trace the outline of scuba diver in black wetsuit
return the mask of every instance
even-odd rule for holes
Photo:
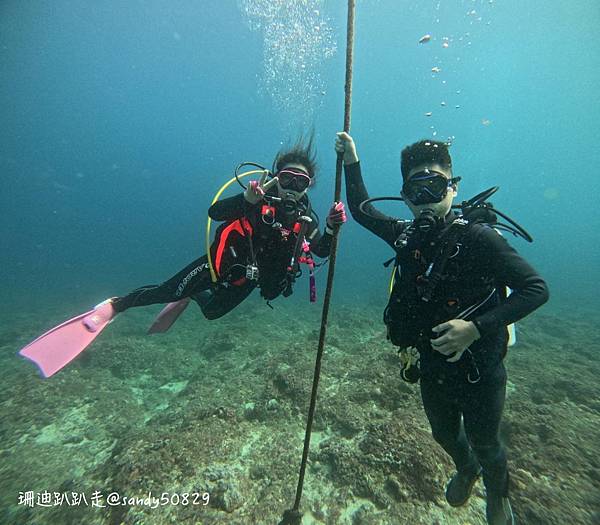
[[[508,474],[506,454],[498,435],[505,400],[506,374],[503,359],[507,351],[508,325],[526,316],[548,300],[548,290],[544,281],[489,223],[495,223],[496,211],[484,201],[496,188],[464,203],[462,217],[452,212],[452,203],[457,191],[458,178],[453,177],[450,155],[446,143],[424,140],[402,150],[401,167],[403,181],[402,198],[413,212],[414,220],[400,220],[377,211],[371,203],[363,179],[354,141],[347,133],[338,133],[335,150],[344,155],[348,207],[356,221],[387,242],[396,252],[395,280],[384,315],[389,339],[404,352],[412,352],[417,359],[404,361],[403,378],[412,382],[419,380],[423,404],[434,438],[453,459],[457,471],[446,486],[446,498],[451,506],[466,504],[476,479],[482,474],[487,496],[486,516],[488,524],[499,525],[514,524],[514,519],[508,496]],[[507,230],[529,237],[522,228],[502,214],[516,229],[504,226]],[[513,291],[507,297],[506,286]]]
[[[306,190],[314,183],[316,167],[311,141],[306,147],[299,143],[289,151],[279,153],[274,162],[274,173],[267,182],[268,171],[264,171],[260,179],[251,181],[243,193],[213,203],[208,212],[211,219],[224,222],[216,232],[215,240],[210,247],[210,262],[206,254],[160,285],[140,287],[125,296],[111,299],[115,312],[119,313],[131,307],[160,303],[172,303],[191,298],[199,304],[206,318],[213,319],[221,317],[243,301],[258,286],[262,297],[268,302],[281,295],[290,296],[295,279],[301,274],[299,263],[307,263],[312,274],[314,266],[312,256],[325,257],[329,256],[333,225],[345,222],[346,218],[343,203],[335,203],[330,210],[324,234],[320,234],[318,218],[312,209]],[[315,301],[313,283],[311,278],[311,300]],[[160,327],[154,331],[164,331],[165,326]]]
[[[82,352],[117,314],[134,307],[168,302],[150,329],[151,333],[167,331],[193,298],[199,305],[206,318],[215,319],[224,315],[240,304],[257,286],[268,303],[280,295],[290,296],[295,281],[302,273],[300,264],[307,264],[310,276],[310,301],[316,301],[313,254],[319,257],[329,256],[334,225],[342,225],[346,220],[343,202],[334,203],[329,212],[323,235],[319,230],[319,221],[311,206],[307,191],[315,179],[316,165],[311,140],[304,146],[301,140],[290,150],[280,152],[274,162],[274,175],[261,167],[259,180],[252,180],[241,194],[214,203],[209,210],[210,218],[224,223],[217,229],[215,240],[209,247],[206,254],[160,285],[143,286],[124,296],[107,299],[90,311],[73,318],[50,330],[22,349],[19,354],[36,363],[44,377],[50,377]],[[224,186],[221,191],[236,180],[242,185],[240,178],[253,173],[238,174],[239,168],[252,163],[244,163],[236,168],[236,177]]]

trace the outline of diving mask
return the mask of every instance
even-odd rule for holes
[[[312,181],[311,177],[304,171],[294,168],[284,168],[276,173],[274,176],[278,178],[279,185],[285,190],[289,190],[301,193],[307,190],[310,185],[311,185]]]
[[[416,173],[405,182],[402,189],[404,196],[415,205],[438,203],[442,201],[446,196],[449,188],[459,181],[461,177],[447,178],[442,172],[426,169]]]

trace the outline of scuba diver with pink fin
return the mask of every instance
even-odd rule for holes
[[[335,202],[329,210],[324,231],[320,233],[318,217],[312,208],[307,191],[314,184],[317,167],[312,136],[305,145],[301,138],[291,149],[279,152],[274,160],[272,172],[255,163],[242,163],[236,168],[235,175],[219,192],[208,211],[208,234],[211,219],[223,223],[218,227],[212,244],[207,234],[207,253],[161,284],[142,286],[125,295],[105,300],[93,309],[63,323],[43,334],[18,353],[35,363],[44,377],[50,377],[81,353],[117,315],[130,308],[168,302],[150,328],[149,333],[159,333],[168,330],[193,299],[198,303],[204,316],[210,320],[219,318],[234,309],[257,287],[267,303],[280,296],[287,297],[292,294],[295,281],[302,273],[301,265],[306,265],[310,275],[310,301],[316,301],[314,273],[316,265],[312,255],[326,259],[329,255],[334,225],[340,225],[347,221],[343,202]],[[236,181],[243,187],[244,192],[220,201],[219,196],[228,185]],[[253,174],[261,175],[244,186],[240,178]],[[239,174],[240,169],[250,166],[259,169]]]

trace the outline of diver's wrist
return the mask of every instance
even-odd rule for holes
[[[358,163],[359,161],[356,151],[351,151],[353,152],[346,152],[344,155],[344,165],[348,166],[349,165]]]
[[[473,336],[476,340],[480,339],[482,334],[481,331],[479,322],[477,320],[473,320],[468,322],[470,323],[472,330]]]

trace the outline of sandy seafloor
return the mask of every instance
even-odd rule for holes
[[[5,314],[0,329],[0,365],[3,377],[0,410],[0,523],[5,524],[275,524],[292,504],[295,493],[320,319],[320,306],[277,300],[272,311],[254,296],[226,318],[209,324],[193,304],[167,335],[144,335],[158,307],[131,310],[120,316],[76,362],[49,380],[41,380],[32,364],[16,357],[15,352],[38,334],[77,312],[65,311],[65,305],[34,305],[30,310]],[[302,504],[303,523],[359,525],[400,524],[484,524],[484,492],[479,481],[467,506],[455,510],[445,503],[443,489],[453,466],[430,434],[417,388],[400,381],[396,351],[385,341],[380,305],[345,306],[333,301],[320,393]],[[509,374],[508,397],[502,436],[509,448],[513,506],[520,524],[600,524],[600,358],[599,313],[579,311],[566,314],[547,306],[518,325],[519,341],[506,358]],[[177,494],[209,492],[211,501],[205,507],[201,499],[150,508],[144,505],[107,505],[106,496],[113,491],[125,497],[167,496],[177,503]],[[19,492],[85,494],[88,505],[18,505]],[[102,493],[101,507],[92,507],[93,492]]]

